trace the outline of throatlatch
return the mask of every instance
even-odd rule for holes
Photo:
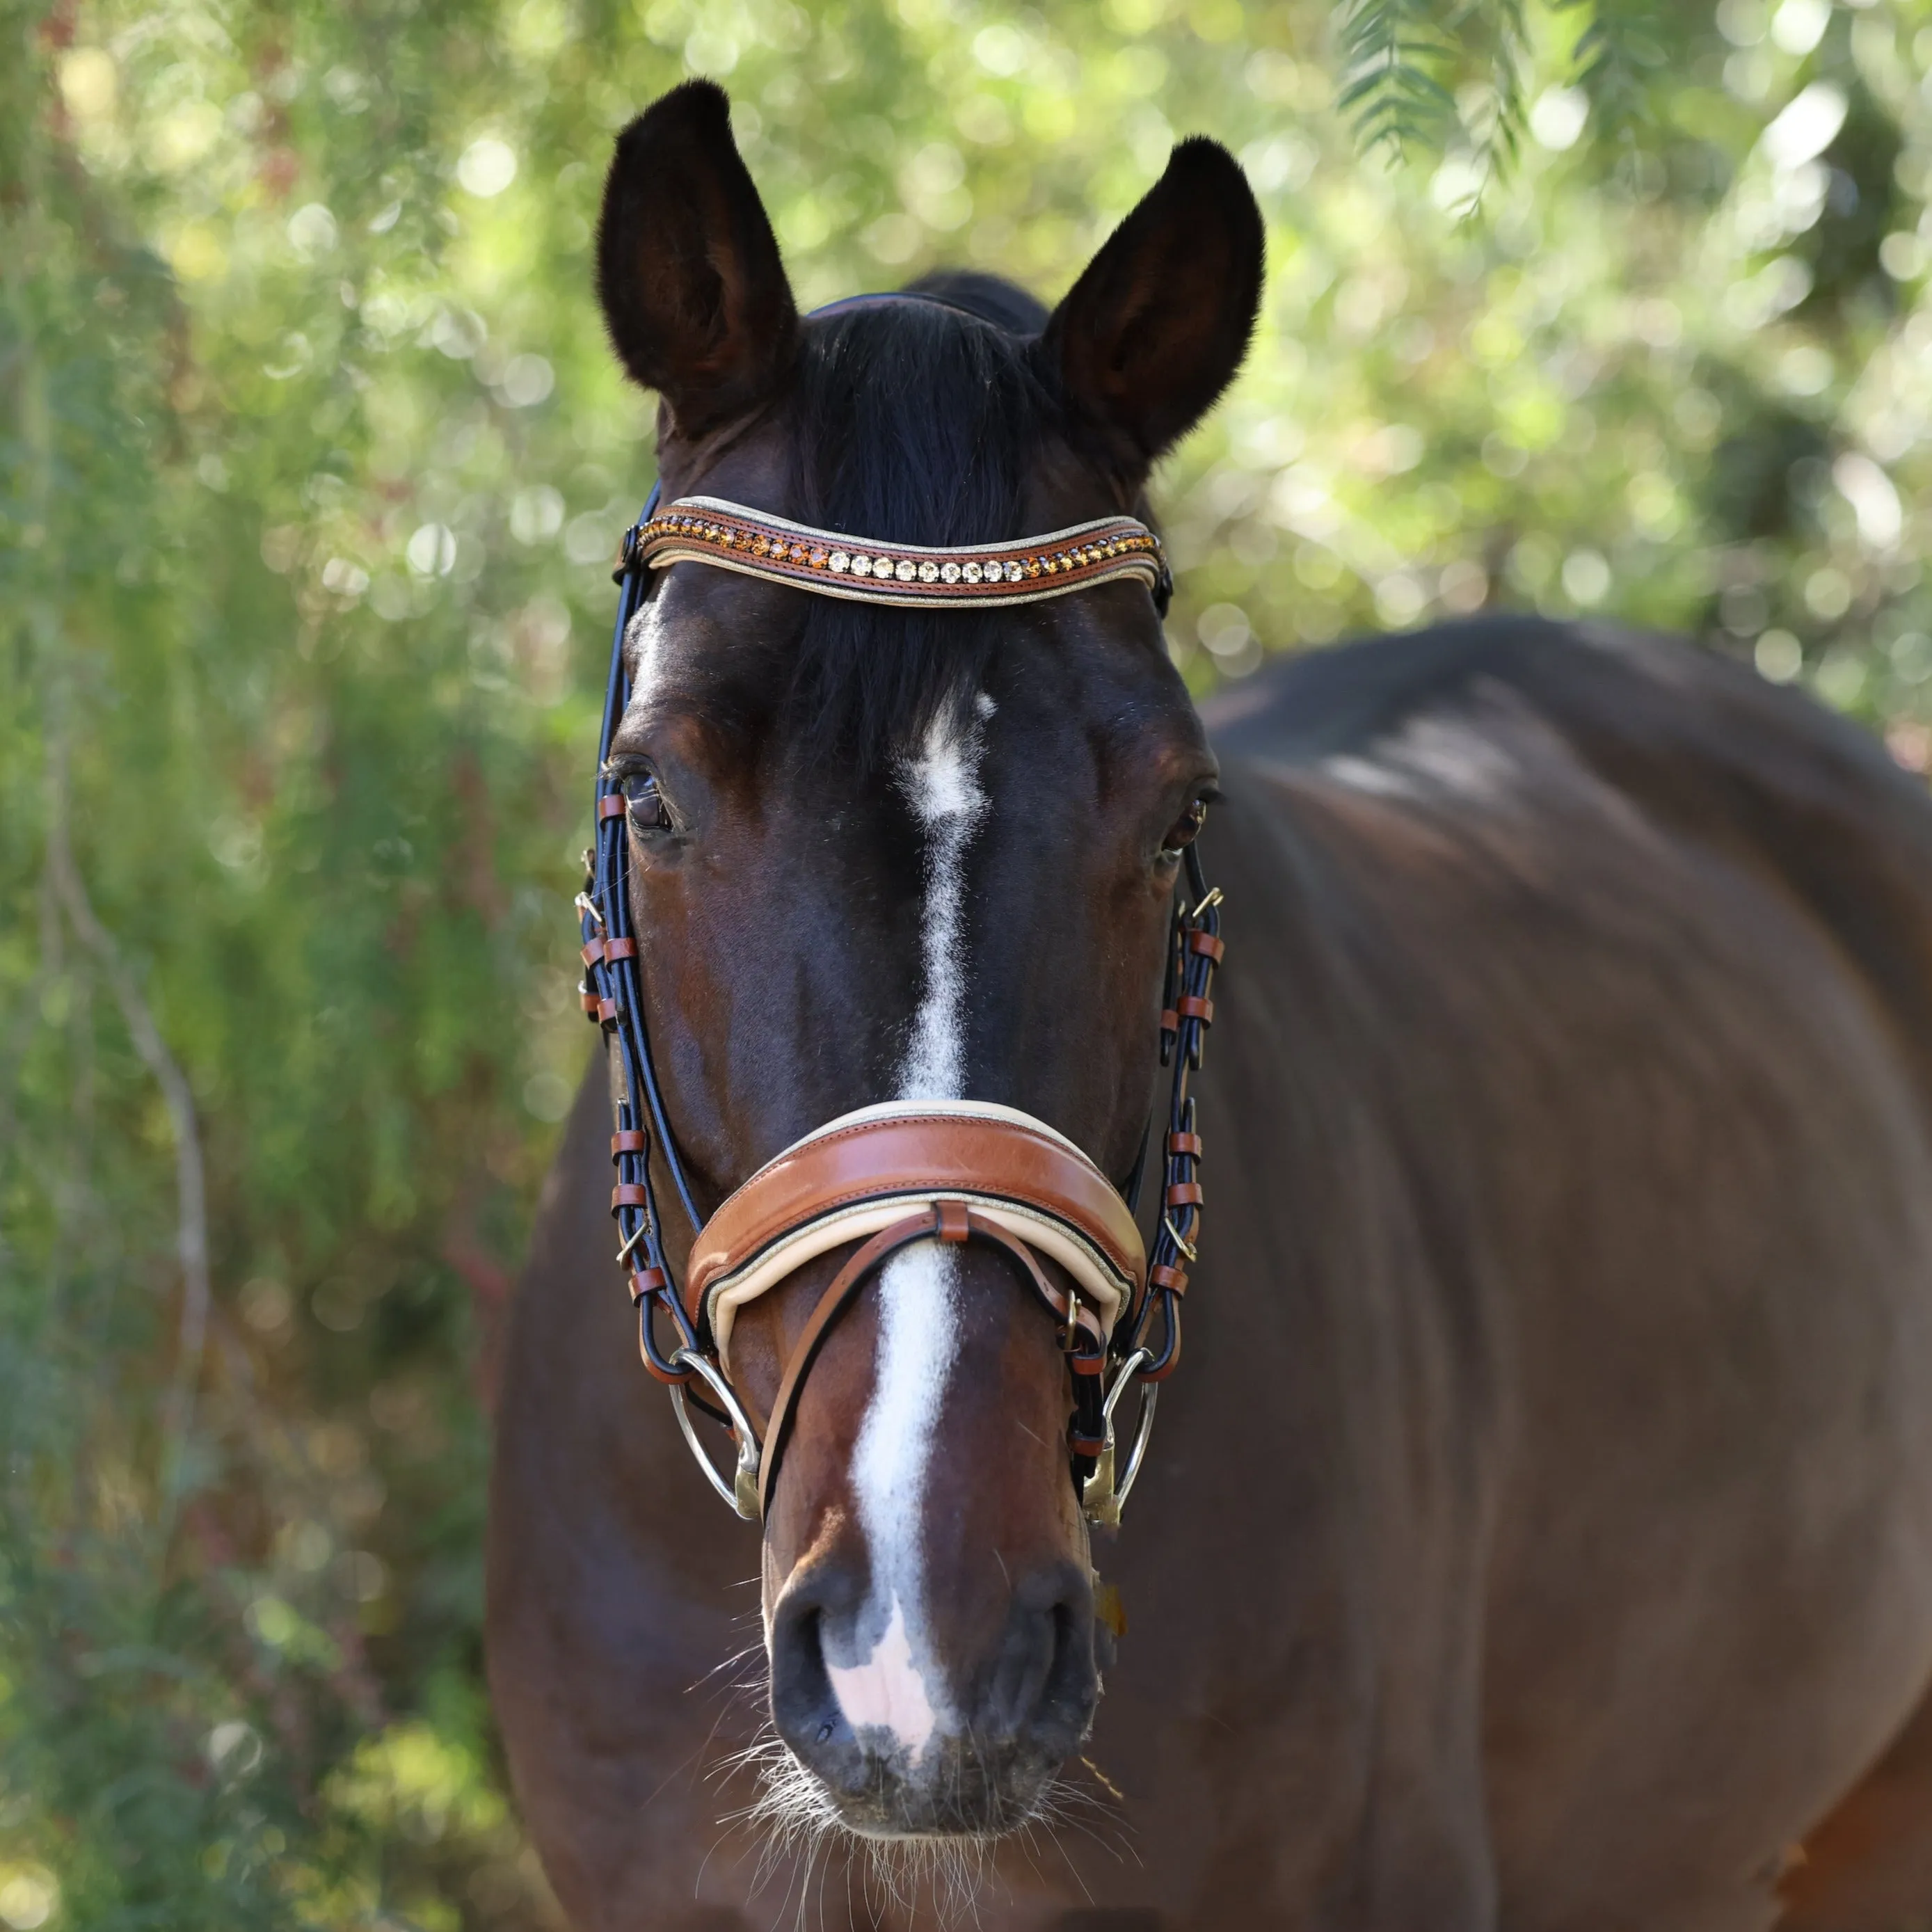
[[[669,1387],[681,1428],[706,1478],[742,1517],[755,1520],[768,1504],[798,1392],[828,1331],[886,1260],[913,1240],[978,1241],[1001,1250],[1055,1318],[1073,1390],[1068,1454],[1089,1520],[1115,1526],[1144,1458],[1160,1384],[1180,1359],[1180,1306],[1201,1234],[1202,1148],[1190,1086],[1214,1015],[1213,979],[1223,956],[1218,890],[1210,890],[1191,842],[1170,928],[1160,1033],[1160,1065],[1172,1070],[1160,1162],[1160,1216],[1150,1254],[1136,1221],[1153,1126],[1126,1186],[1117,1187],[1070,1140],[1018,1110],[965,1100],[868,1107],[818,1128],[753,1175],[706,1220],[698,1214],[668,1122],[644,1018],[639,942],[630,908],[627,802],[608,764],[630,697],[623,644],[654,571],[684,561],[740,572],[824,595],[887,604],[1036,602],[1120,578],[1144,581],[1163,613],[1172,584],[1157,536],[1136,520],[1118,516],[1014,542],[948,548],[862,542],[710,497],[687,498],[658,513],[656,491],[626,536],[614,576],[621,591],[600,735],[594,844],[578,901],[585,970],[581,1002],[606,1040],[614,1111],[612,1208],[647,1370]],[[818,1256],[859,1242],[821,1297],[784,1372],[770,1418],[758,1415],[730,1374],[730,1332],[736,1311]],[[671,1280],[650,1169],[654,1144],[695,1237],[683,1293]],[[730,1431],[737,1458],[728,1483],[704,1450],[689,1412],[694,1405]],[[1142,1395],[1131,1448],[1120,1458],[1115,1412],[1131,1387]]]

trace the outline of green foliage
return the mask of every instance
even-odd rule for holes
[[[1342,13],[1339,39],[1344,73],[1337,105],[1352,117],[1365,146],[1439,150],[1461,140],[1482,155],[1486,174],[1513,160],[1527,130],[1528,88],[1540,64],[1552,76],[1567,64],[1570,79],[1588,102],[1600,133],[1627,137],[1651,118],[1654,88],[1676,40],[1678,51],[1708,30],[1699,10],[1676,14],[1676,33],[1656,0],[1550,0],[1550,9],[1534,20],[1526,0],[1352,0]],[[1532,28],[1541,27],[1545,44],[1540,62]]]
[[[720,74],[806,304],[964,260],[1058,292],[1188,130],[1213,131],[1242,155],[1270,224],[1270,292],[1250,369],[1160,490],[1182,580],[1170,637],[1198,689],[1349,630],[1515,604],[1688,628],[1882,725],[1905,763],[1932,758],[1932,599],[1922,568],[1932,471],[1930,5],[1725,0],[1715,12],[1637,5],[1232,0],[371,0],[253,9],[232,0],[0,0],[0,1924],[12,1927],[537,1926],[552,1910],[507,1807],[480,1687],[478,1554],[491,1336],[560,1116],[585,1056],[568,915],[611,602],[607,559],[650,484],[650,411],[612,368],[588,290],[590,228],[611,134],[687,71]]]
[[[1354,116],[1365,147],[1440,148],[1466,128],[1492,162],[1513,156],[1523,129],[1525,74],[1529,57],[1524,0],[1354,0],[1342,16],[1340,42],[1346,70],[1337,106]]]

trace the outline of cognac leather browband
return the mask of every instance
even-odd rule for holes
[[[1012,1108],[966,1100],[871,1106],[820,1126],[757,1171],[706,1220],[698,1212],[666,1116],[644,1016],[639,944],[630,908],[627,802],[608,767],[612,742],[629,700],[624,640],[655,570],[698,562],[835,596],[892,604],[1012,604],[1040,601],[1119,578],[1138,578],[1164,609],[1171,583],[1157,537],[1133,518],[1111,518],[1019,542],[947,548],[861,542],[709,497],[686,498],[659,514],[656,492],[622,544],[615,578],[622,587],[600,736],[594,844],[578,902],[585,969],[582,1004],[607,1040],[615,1124],[612,1204],[646,1368],[670,1387],[678,1420],[703,1472],[742,1516],[754,1519],[768,1504],[799,1393],[826,1335],[884,1262],[913,1241],[980,1242],[1001,1252],[1056,1319],[1072,1394],[1069,1454],[1089,1517],[1114,1524],[1145,1450],[1160,1382],[1180,1360],[1180,1307],[1201,1225],[1201,1145],[1190,1088],[1214,1013],[1212,980],[1222,957],[1218,892],[1208,890],[1191,843],[1170,929],[1160,1040],[1161,1065],[1172,1067],[1166,1129],[1157,1152],[1162,1182],[1150,1254],[1136,1220],[1154,1124],[1126,1185],[1118,1188],[1075,1144],[1046,1124]],[[760,1416],[732,1378],[728,1351],[736,1313],[814,1258],[854,1243],[794,1346],[769,1417]],[[656,1152],[696,1235],[680,1295],[667,1261],[650,1169]],[[728,1483],[703,1450],[688,1412],[694,1405],[732,1430],[738,1466]],[[1141,1414],[1126,1463],[1116,1468],[1114,1410],[1131,1383],[1142,1390]]]

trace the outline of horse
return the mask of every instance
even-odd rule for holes
[[[721,1509],[638,1363],[611,1262],[606,1078],[593,1070],[568,1121],[514,1308],[496,1416],[487,1560],[488,1676],[518,1801],[562,1908],[578,1927],[736,1932],[785,1922],[879,1928],[964,1913],[1000,1932],[1364,1928],[1381,1932],[1888,1932],[1932,1912],[1932,809],[1862,731],[1715,652],[1609,625],[1495,614],[1281,660],[1197,709],[1169,658],[1151,571],[1083,579],[1052,600],[888,608],[788,580],[714,545],[658,570],[623,634],[621,694],[600,793],[626,826],[634,969],[668,1136],[617,1137],[704,1224],[827,1123],[971,1108],[1129,1192],[1144,1160],[1175,932],[1196,933],[1192,854],[1220,889],[1228,953],[1198,1096],[1189,1328],[1129,1509],[1090,1513],[1080,1268],[940,1202],[868,1270],[834,1244],[734,1307],[729,1352],[652,1355],[686,1394],[734,1402],[743,1458],[841,1268],[854,1279],[793,1390],[782,1459]],[[873,548],[990,545],[1148,515],[1149,472],[1233,380],[1258,313],[1263,225],[1233,158],[1190,139],[1050,313],[1010,283],[964,272],[802,319],[718,89],[694,82],[660,99],[618,139],[597,242],[604,316],[624,368],[656,392],[664,499],[746,506],[746,529],[841,532]],[[673,1207],[655,1222],[648,1310],[703,1246]]]

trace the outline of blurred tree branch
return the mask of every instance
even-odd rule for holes
[[[162,1413],[161,1518],[164,1530],[178,1499],[182,1460],[193,1420],[194,1394],[206,1337],[212,1296],[204,1161],[191,1088],[127,966],[122,950],[96,914],[74,859],[69,835],[69,791],[63,740],[57,730],[50,736],[46,866],[56,894],[80,938],[109,983],[136,1053],[160,1091],[169,1118],[175,1156],[177,1207],[176,1248],[182,1276],[183,1297],[175,1367]]]

